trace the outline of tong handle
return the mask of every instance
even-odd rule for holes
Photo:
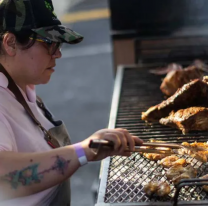
[[[101,140],[95,139],[90,141],[89,148],[96,149],[98,149],[102,147],[102,148],[105,147],[109,149],[110,149],[114,147],[114,142],[106,140]],[[165,154],[170,155],[174,153],[170,150],[159,150],[152,148],[142,148],[143,145],[144,147],[145,142],[142,146],[136,146],[135,147],[135,152],[150,153],[151,153]],[[128,148],[127,146],[126,151],[129,152],[129,147]],[[149,143],[147,146],[150,146]],[[153,144],[152,142],[151,146]]]
[[[112,148],[114,147],[114,142],[111,141],[98,139],[93,139],[95,140],[91,140],[89,146],[89,148],[97,149],[101,147],[101,146],[104,147],[102,146]]]
[[[166,143],[152,142],[153,143],[149,142],[151,143],[147,142],[149,143],[143,143],[142,146],[158,147],[164,147],[172,149],[179,149],[184,147],[178,144],[170,143]]]
[[[94,148],[94,149],[98,148],[102,146],[113,148],[114,144],[112,141],[105,140],[95,139],[93,140],[91,140],[89,146],[90,148]],[[156,147],[164,147],[174,149],[178,149],[182,148],[182,146],[178,144],[161,143],[159,143],[155,142],[153,143],[144,143],[140,146]]]

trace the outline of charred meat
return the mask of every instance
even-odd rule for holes
[[[202,80],[198,79],[191,81],[191,82],[184,85],[179,89],[177,91],[174,95],[170,97],[166,100],[159,104],[155,106],[150,107],[146,112],[142,112],[142,117],[141,115],[142,120],[150,122],[159,121],[161,118],[166,117],[170,114],[170,112],[179,110],[180,109],[184,109],[193,106],[204,106],[208,105],[208,85],[206,81],[206,77]]]
[[[197,79],[202,79],[203,75],[203,72],[195,66],[191,66],[181,70],[174,70],[169,72],[164,79],[160,87],[161,90],[165,95],[170,96],[174,94],[178,89],[179,88],[181,88],[184,84],[188,83],[192,80]]]
[[[161,197],[165,196],[169,194],[171,190],[170,185],[166,182],[152,181],[154,182],[151,182],[147,183],[144,187],[144,191],[148,196],[152,196],[153,195]]]
[[[176,128],[182,131],[183,134],[185,134],[189,132],[190,131],[203,131],[208,130],[208,108],[202,107],[192,107],[185,109],[181,109],[176,112],[172,111],[168,117],[162,118],[159,121],[161,124],[172,127]]]

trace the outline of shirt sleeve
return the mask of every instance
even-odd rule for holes
[[[5,116],[1,113],[0,114],[0,151],[17,151],[17,147],[14,134],[10,125]]]

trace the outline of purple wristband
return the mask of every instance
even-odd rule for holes
[[[74,144],[75,151],[78,157],[78,159],[80,163],[81,167],[82,166],[88,163],[85,153],[85,152],[80,143],[76,143],[78,144]]]

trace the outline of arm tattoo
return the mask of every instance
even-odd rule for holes
[[[20,185],[27,186],[32,184],[33,183],[40,183],[43,178],[45,173],[48,173],[52,171],[55,171],[60,174],[63,175],[67,169],[70,162],[70,160],[66,160],[58,155],[55,157],[52,158],[56,158],[56,159],[53,165],[49,168],[40,172],[38,172],[38,168],[40,164],[37,163],[29,166],[21,170],[17,170],[9,173],[2,177],[0,179],[6,181],[10,183],[13,189],[18,189],[16,188]]]

